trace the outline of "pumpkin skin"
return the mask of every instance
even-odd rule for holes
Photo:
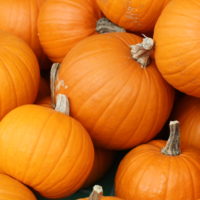
[[[172,114],[171,118],[179,120],[181,125],[181,146],[186,147],[192,147],[200,149],[200,143],[199,145],[200,135],[200,102],[199,98],[197,98],[190,96],[185,95],[184,97],[181,97],[175,106],[173,110],[173,114]]]
[[[51,97],[49,96],[45,96],[47,97],[44,97],[38,100],[38,102],[37,100],[35,104],[40,105],[46,107],[52,108],[51,99]]]
[[[38,26],[39,38],[42,46],[45,52],[49,59],[55,62],[61,62],[70,49],[79,41],[88,36],[96,33],[96,24],[97,20],[101,17],[100,11],[97,6],[95,0],[47,0],[43,5],[40,12],[38,20]]]
[[[200,15],[199,11],[200,7],[200,2],[196,0],[187,1],[187,0],[174,0],[168,4],[165,9],[162,13],[157,22],[155,28],[154,37],[156,45],[155,52],[155,57],[158,68],[162,75],[173,87],[182,92],[192,96],[200,97],[200,85],[199,78],[200,74],[199,63],[200,65],[199,57],[199,53],[200,49],[197,47],[200,45],[199,38]]]
[[[0,174],[0,199],[11,200],[36,200],[36,199],[33,193],[26,187],[22,184],[16,180],[6,175],[2,174]]]
[[[103,196],[103,198],[102,196],[100,200],[123,200],[125,199],[117,198],[119,197],[109,196]],[[80,198],[82,199],[77,199],[80,200],[90,200],[87,198]]]
[[[42,195],[48,198],[59,198],[70,195],[80,188],[85,181],[89,174],[93,164],[94,154],[94,147],[88,134],[79,122],[68,116],[48,108],[36,105],[24,105],[13,110],[4,117],[0,124],[0,169],[5,173],[17,179],[21,182],[31,187]]]
[[[84,188],[88,187],[92,185],[102,177],[106,173],[113,163],[115,156],[115,152],[99,148],[95,148],[95,156],[93,166],[91,171],[88,177],[83,186],[83,188]]]
[[[15,36],[5,32],[0,31],[0,61],[1,65],[0,70],[0,83],[1,87],[0,94],[0,100],[1,104],[0,109],[0,119],[7,113],[11,110],[18,106],[25,104],[32,103],[35,101],[37,95],[39,84],[40,75],[38,62],[34,54],[28,45],[21,39]]]
[[[70,114],[75,118],[81,122],[88,131],[92,138],[94,143],[98,146],[107,149],[126,149],[147,141],[154,137],[162,127],[167,119],[172,108],[174,96],[174,90],[164,80],[156,68],[154,62],[146,68],[142,68],[136,61],[131,58],[130,48],[129,44],[135,44],[142,41],[140,37],[129,33],[107,33],[105,34],[100,34],[89,37],[77,44],[66,56],[57,72],[57,77],[55,85],[55,93],[62,93],[68,96],[70,103]]]
[[[126,29],[134,32],[138,32],[145,33],[152,32],[154,28],[154,26],[159,16],[163,9],[167,4],[170,0],[147,0],[143,1],[139,0],[125,0],[121,1],[115,0],[97,0],[98,5],[106,17],[116,24]]]
[[[118,167],[115,179],[115,189],[116,195],[127,200],[131,200],[135,199],[142,200],[169,200],[184,200],[182,199],[192,200],[196,199],[200,197],[200,165],[199,161],[200,157],[200,152],[194,149],[183,148],[181,154],[178,156],[168,156],[164,155],[160,152],[162,147],[164,147],[166,141],[157,140],[149,142],[151,143],[141,145],[133,149],[123,158]]]
[[[16,35],[21,38],[28,43],[34,52],[38,57],[38,58],[42,58],[43,54],[42,50],[37,33],[37,18],[39,13],[39,9],[45,0],[17,0],[19,1],[13,0],[9,0],[5,1],[1,0],[0,3],[1,3],[0,12],[0,29],[4,31],[9,32]]]

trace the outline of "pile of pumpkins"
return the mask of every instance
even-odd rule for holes
[[[128,152],[121,160],[116,171],[114,184],[115,196],[104,197],[101,186],[95,185],[92,194],[86,199],[93,200],[196,200],[200,199],[200,67],[200,42],[199,38],[200,16],[200,1],[195,0],[78,0],[9,0],[0,2],[0,139],[0,199],[11,200],[36,200],[35,192],[48,199],[68,197],[81,189],[95,184],[97,180],[103,176],[113,163],[119,151],[124,150]],[[164,137],[169,136],[168,140],[154,139],[169,123],[169,129],[163,133]]]

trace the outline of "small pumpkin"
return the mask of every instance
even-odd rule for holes
[[[35,101],[38,91],[40,75],[39,67],[37,59],[33,52],[27,44],[21,39],[11,34],[6,32],[0,31],[0,83],[1,87],[0,92],[0,103],[1,101],[0,110],[0,120],[7,113],[16,107],[25,104],[33,103]]]
[[[199,145],[200,135],[200,99],[195,97],[184,95],[186,96],[181,97],[175,106],[173,110],[173,113],[171,117],[172,119],[176,119],[180,121],[181,127],[181,146],[186,147],[194,147],[200,149],[200,143]]]
[[[200,97],[200,81],[199,83],[200,69],[199,67],[200,63],[199,57],[200,47],[199,49],[200,44],[199,35],[200,31],[198,27],[200,26],[200,2],[197,0],[172,0],[166,7],[163,11],[156,24],[154,33],[154,37],[156,46],[155,51],[155,58],[157,66],[159,70],[162,75],[173,87],[182,92],[192,96]]]
[[[4,174],[0,174],[0,199],[5,200],[36,200],[36,198],[32,192],[25,186],[16,180]]]
[[[109,196],[103,196],[103,188],[101,186],[97,185],[96,184],[93,188],[93,190],[89,197],[90,198],[82,198],[77,200],[123,200],[125,199],[117,198],[119,197]]]
[[[21,182],[29,186],[47,198],[59,198],[70,195],[79,189],[85,181],[89,174],[93,164],[94,156],[94,149],[89,135],[80,123],[67,115],[68,111],[68,102],[65,96],[59,95],[56,104],[55,110],[45,107],[31,104],[18,107],[7,114],[2,120],[0,124],[0,170],[5,173],[17,179]]]
[[[150,65],[144,50],[140,48],[143,44],[137,44],[142,42],[142,38],[133,34],[122,32],[124,33],[114,33],[98,34],[87,38],[78,43],[65,57],[58,70],[55,83],[55,93],[62,93],[68,96],[70,103],[70,114],[75,118],[81,122],[88,131],[96,145],[106,149],[127,149],[144,142],[148,141],[158,133],[166,121],[171,111],[174,99],[174,91],[161,76],[157,69],[153,60]],[[145,43],[144,46],[148,46],[149,42],[148,38],[144,38]],[[140,58],[139,53],[135,53],[136,49],[143,53]],[[136,56],[141,65],[136,61]],[[150,66],[145,67],[148,63]]]
[[[200,197],[200,157],[200,152],[194,148],[184,148],[180,149],[179,142],[180,142],[179,127],[179,121],[170,121],[170,136],[167,142],[160,140],[154,140],[149,143],[141,145],[133,149],[123,158],[118,167],[115,179],[115,189],[116,195],[127,200],[139,199],[140,200],[169,200],[184,200],[182,199],[193,200]]]
[[[97,0],[98,5],[106,17],[112,21],[114,23],[130,31],[144,33],[153,32],[154,26],[156,22],[162,11],[167,4],[170,0],[147,0],[143,1],[139,0],[120,0],[122,1],[114,0]]]
[[[91,171],[88,177],[83,186],[83,188],[84,188],[88,187],[92,185],[102,177],[106,173],[113,163],[114,161],[115,156],[115,152],[114,151],[106,150],[101,148],[95,147],[95,154],[93,166]]]

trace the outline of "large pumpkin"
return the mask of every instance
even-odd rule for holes
[[[86,37],[95,33],[96,31],[96,22],[101,16],[100,12],[96,4],[96,0],[47,0],[43,5],[40,12],[38,22],[39,39],[45,52],[52,61],[57,62],[61,62],[63,58],[75,43]]]
[[[170,124],[170,136],[167,143],[161,140],[154,140],[149,143],[141,145],[133,149],[123,158],[118,167],[115,179],[115,189],[116,195],[127,200],[176,200],[181,200],[185,199],[190,200],[194,200],[200,197],[200,181],[200,152],[194,148],[179,148],[179,123],[173,120]]]
[[[0,170],[5,173],[17,179],[23,183],[31,187],[42,195],[49,198],[58,198],[70,195],[80,188],[85,181],[89,174],[93,164],[94,151],[92,142],[88,134],[80,123],[72,118],[63,113],[58,112],[50,108],[37,105],[24,105],[13,110],[4,117],[0,124]],[[58,101],[58,106],[60,102],[60,107],[55,108],[65,108],[67,104]],[[66,112],[66,108],[61,112]]]
[[[6,175],[2,174],[0,174],[0,199],[5,200],[36,200],[36,199],[33,193],[25,186],[16,180]]]
[[[200,99],[198,98],[193,97],[189,96],[185,96],[181,98],[180,98],[176,105],[175,106],[173,112],[173,116],[172,114],[171,118],[179,120],[181,125],[181,145],[185,147],[194,147],[200,149],[200,142],[199,144],[200,138]]]
[[[40,75],[39,72],[39,66],[36,58],[34,54],[28,45],[21,39],[15,36],[5,32],[0,31],[0,87],[1,85],[0,94],[0,119],[7,113],[14,108],[21,105],[34,102],[37,95],[39,84]]]
[[[200,67],[199,69],[200,62],[199,57],[200,47],[199,49],[200,43],[199,37],[200,31],[199,29],[200,25],[200,1],[196,0],[172,0],[166,7],[159,18],[155,27],[154,37],[156,45],[155,51],[155,55],[157,66],[160,71],[165,79],[174,87],[178,90],[192,96],[200,97],[200,83],[199,79],[200,73]]]
[[[154,26],[159,16],[163,9],[170,0],[147,0],[143,1],[139,0],[105,0],[97,0],[97,2],[100,8],[107,18],[111,20],[113,22],[124,28],[135,32],[139,32],[143,33],[152,32],[154,28]]]
[[[0,29],[14,34],[18,36],[27,42],[33,50],[40,59],[43,55],[42,54],[42,48],[41,48],[37,32],[37,18],[39,13],[39,9],[45,0],[17,0],[19,1],[13,0],[1,0],[0,3],[1,4],[0,9]]]
[[[57,79],[55,85],[55,93],[63,93],[68,96],[70,103],[71,115],[77,119],[83,124],[90,134],[94,142],[101,147],[112,149],[123,149],[130,148],[138,144],[148,141],[158,133],[166,121],[171,111],[174,97],[174,91],[163,79],[157,69],[153,61],[149,66],[143,67],[134,60],[131,56],[131,44],[135,44],[143,40],[138,36],[127,33],[108,33],[91,36],[77,44],[67,55],[60,66],[57,73]]]

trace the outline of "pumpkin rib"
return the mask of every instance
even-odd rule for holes
[[[35,155],[37,148],[36,148],[38,146],[38,144],[41,137],[42,137],[42,133],[46,125],[48,124],[48,121],[53,116],[53,112],[49,113],[49,116],[47,117],[47,120],[43,124],[42,128],[40,129],[40,134],[38,136],[37,139],[36,138],[35,145],[32,147],[32,151],[31,151],[32,153],[30,154],[29,161],[28,161],[28,166],[25,167],[28,168],[25,170],[24,177],[22,177],[22,180],[23,182],[26,182],[26,176],[28,176],[29,173],[29,170],[31,170],[31,167],[30,166],[34,166],[31,163],[34,160],[34,155]],[[29,169],[28,171],[27,169]]]
[[[69,131],[70,129],[69,133],[70,133],[67,139],[67,142],[66,142],[64,147],[63,148],[62,154],[61,152],[60,154],[56,161],[56,166],[55,164],[54,169],[51,170],[49,174],[47,174],[47,176],[43,178],[42,182],[41,183],[36,185],[35,187],[40,187],[38,186],[45,183],[43,182],[47,182],[48,179],[56,169],[56,168],[58,165],[60,161],[68,149],[69,148],[65,148],[67,147],[69,142],[72,135],[71,132],[72,134],[72,120],[70,120],[70,126]],[[52,140],[53,142],[53,137]]]
[[[3,48],[6,50],[14,57],[18,59],[20,63],[21,63],[26,67],[23,69],[26,69],[27,73],[28,71],[30,76],[28,77],[32,80],[30,81],[32,84],[35,84],[35,80],[34,82],[35,77],[33,77],[32,73],[28,67],[25,66],[27,66],[24,61],[24,60],[21,59],[18,55],[19,54],[14,54],[14,52],[9,49],[11,48]],[[17,66],[16,65],[16,70],[17,68],[20,75],[21,73],[21,72]],[[35,85],[32,85],[35,87],[31,87],[33,88],[36,88]],[[37,68],[33,68],[33,70],[35,69]],[[22,48],[21,51],[23,51]]]
[[[73,171],[73,170],[75,167],[79,162],[77,161],[79,161],[81,156],[77,156],[79,157],[77,158],[75,163],[70,169],[70,171],[69,169],[64,177],[63,175],[63,178],[55,184],[54,184],[52,188],[51,186],[51,189],[56,188],[54,187],[58,187],[59,184],[62,184],[63,179],[67,177],[70,173],[69,172]],[[79,149],[81,149],[83,145],[83,141],[81,144],[81,148]]]

